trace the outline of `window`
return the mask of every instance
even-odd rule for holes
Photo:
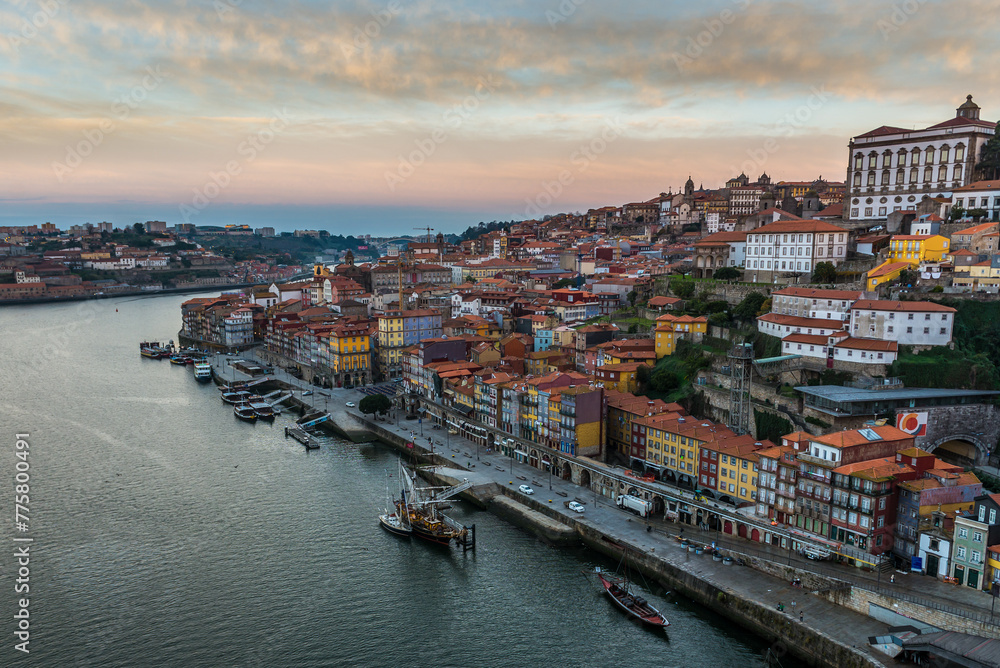
[[[946,328],[941,328],[940,330],[940,334],[942,335],[946,335]]]
[[[906,333],[909,334],[913,333],[912,332],[912,327],[907,327],[906,329]]]
[[[973,533],[973,541],[975,542],[982,543],[983,541],[983,536],[982,532],[977,531]]]
[[[981,562],[981,552],[976,550],[971,550],[971,563],[977,564]]]
[[[956,557],[959,559],[965,559],[967,551],[965,547],[961,546],[959,546],[956,550]]]
[[[964,539],[968,538],[968,529],[964,528],[963,528],[959,530],[959,538]]]
[[[996,511],[995,509],[991,509],[989,515],[989,524],[992,525],[996,523]]]

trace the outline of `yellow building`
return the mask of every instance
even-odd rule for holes
[[[657,359],[674,354],[677,343],[681,338],[689,338],[694,341],[699,341],[707,332],[708,321],[706,317],[678,316],[666,314],[657,318],[657,325],[655,329],[655,354]]]
[[[731,439],[724,442],[719,451],[717,490],[734,498],[740,503],[752,504],[756,502],[757,494],[759,456],[755,453],[763,448],[754,441],[746,439]]]
[[[348,386],[364,384],[370,384],[372,379],[371,360],[371,341],[368,325],[356,323],[342,323],[331,329],[326,338],[329,348],[328,355],[330,368],[336,379],[339,386]]]
[[[884,285],[894,280],[898,279],[902,271],[912,268],[909,262],[901,261],[887,260],[874,269],[868,272],[866,279],[867,291],[875,291],[878,286]]]
[[[618,364],[607,364],[597,368],[593,377],[596,383],[601,385],[607,390],[616,390],[623,393],[636,393],[638,389],[638,369],[643,366],[648,366],[641,363],[620,363]]]
[[[988,291],[997,290],[1000,285],[1000,261],[995,257],[992,262],[988,261],[975,264],[969,267],[969,279],[973,285],[975,291]]]
[[[916,267],[925,262],[941,262],[950,251],[949,239],[940,235],[897,235],[892,237],[889,246],[889,259],[892,261],[909,263],[912,267]]]
[[[403,321],[402,312],[388,312],[379,319],[378,341],[379,345],[379,361],[383,376],[388,378],[398,376],[401,372],[402,350],[404,346]]]

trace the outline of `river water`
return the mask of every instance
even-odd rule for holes
[[[376,512],[385,505],[387,476],[396,470],[396,456],[389,448],[330,439],[312,453],[281,433],[287,419],[252,425],[236,420],[213,386],[195,383],[190,368],[139,357],[138,341],[174,339],[180,324],[179,304],[190,296],[170,295],[0,309],[0,528],[0,618],[4,618],[0,666],[66,666],[728,666],[762,665],[765,643],[710,612],[660,591],[647,595],[672,621],[668,638],[642,629],[615,610],[581,569],[615,565],[586,550],[554,549],[485,512],[459,502],[450,514],[478,526],[479,550],[465,554],[392,537],[377,527]],[[29,433],[30,497],[27,531],[16,530],[13,515],[16,433]],[[29,546],[29,655],[14,649],[18,603],[15,547]]]

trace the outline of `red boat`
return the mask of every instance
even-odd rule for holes
[[[627,578],[621,578],[604,573],[598,566],[596,573],[605,591],[620,609],[647,625],[660,628],[666,627],[670,624],[660,612],[643,598],[636,595],[631,591],[631,585]]]

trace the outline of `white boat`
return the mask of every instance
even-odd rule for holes
[[[200,382],[205,383],[212,381],[212,366],[208,363],[196,363],[194,366],[194,378]]]

